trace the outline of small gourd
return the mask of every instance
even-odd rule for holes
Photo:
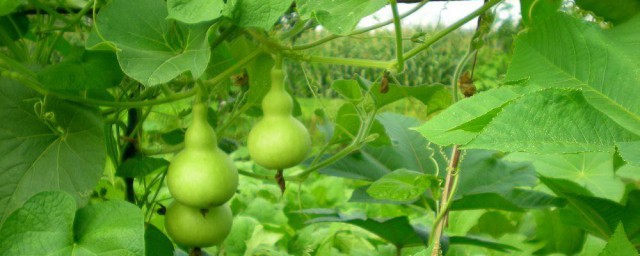
[[[284,85],[284,71],[278,67],[274,67],[271,71],[271,77],[272,81],[271,88],[262,101],[263,117],[252,129],[249,134],[247,142],[249,153],[254,162],[266,168],[271,169],[282,170],[297,165],[305,159],[309,153],[311,148],[311,141],[310,136],[305,126],[299,121],[292,116],[293,105],[293,101],[291,97],[286,91]]]
[[[187,206],[198,208],[205,208],[222,205],[234,195],[238,186],[238,172],[233,162],[225,152],[218,148],[216,133],[207,121],[207,106],[204,101],[199,100],[194,105],[192,110],[193,120],[191,124],[187,129],[185,136],[185,148],[172,159],[168,168],[167,181],[168,187],[175,200]]]

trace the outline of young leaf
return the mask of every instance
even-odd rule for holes
[[[41,95],[16,82],[0,78],[0,115],[5,122],[0,122],[0,171],[1,188],[0,193],[0,226],[13,210],[19,207],[28,199],[39,192],[49,190],[63,190],[74,196],[79,205],[84,205],[103,173],[106,158],[105,139],[103,124],[97,109],[52,98],[49,98],[43,106]]]
[[[430,183],[429,178],[426,174],[405,169],[398,169],[386,175],[372,183],[367,190],[367,193],[375,199],[388,200],[405,202],[414,200],[420,197],[427,189]]]
[[[0,230],[0,251],[13,255],[46,255],[52,252],[59,253],[55,255],[78,255],[82,254],[101,255],[105,253],[116,251],[120,254],[142,256],[145,252],[143,215],[136,206],[123,201],[108,201],[91,205],[76,211],[76,203],[73,197],[62,191],[49,191],[40,193],[27,200],[22,207],[14,212],[7,220]]]
[[[298,11],[302,17],[306,19],[311,18],[315,18],[319,23],[333,34],[346,35],[353,31],[360,20],[366,16],[372,14],[387,4],[387,0],[343,0],[338,4],[333,0],[298,0],[296,2]]]
[[[638,255],[638,251],[628,239],[623,226],[619,224],[603,250],[598,256],[608,256],[629,255]]]
[[[210,24],[202,23],[191,25],[186,25],[167,19],[167,7],[165,2],[161,0],[141,0],[137,1],[119,0],[114,0],[100,10],[96,21],[96,25],[87,39],[86,45],[89,49],[98,47],[103,43],[103,39],[119,48],[116,52],[123,72],[147,86],[151,86],[167,82],[186,72],[190,72],[193,78],[198,78],[203,74],[208,64],[210,53],[207,36]]]
[[[385,93],[380,93],[380,83],[374,83],[371,88],[371,93],[373,94],[377,108],[379,108],[404,98],[412,97],[419,100],[428,107],[428,114],[442,110],[448,107],[451,103],[451,94],[445,86],[439,85],[404,86],[393,84],[388,84],[389,90]]]
[[[362,92],[358,83],[354,80],[337,80],[332,83],[331,88],[336,92],[346,99],[355,103],[362,100]]]

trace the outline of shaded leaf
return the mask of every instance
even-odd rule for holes
[[[121,177],[138,178],[142,178],[147,175],[157,170],[162,168],[166,168],[169,164],[169,162],[161,158],[145,157],[147,156],[138,155],[124,161],[118,168],[116,174]]]
[[[561,217],[565,223],[577,226],[588,231],[596,236],[606,239],[610,238],[617,223],[621,220],[624,213],[624,207],[617,203],[606,199],[590,196],[577,194],[573,191],[580,186],[570,181],[549,178],[540,175],[540,180],[555,193],[561,197],[567,199],[568,205],[568,209],[561,212]]]
[[[86,204],[92,191],[103,173],[106,155],[103,123],[96,108],[76,104],[48,97],[46,105],[42,105],[41,95],[15,82],[0,78],[0,119],[9,121],[0,123],[0,174],[0,226],[12,211],[21,206],[27,199],[41,191],[54,190],[63,190],[73,195],[80,206]]]
[[[536,254],[545,255],[556,253],[561,253],[567,255],[574,255],[578,253],[582,250],[586,237],[584,230],[565,224],[557,210],[544,210],[533,212],[535,219],[535,241],[541,241],[544,243],[544,247],[537,251]]]
[[[624,22],[640,12],[640,1],[636,0],[619,0],[614,3],[616,4],[607,4],[606,2],[595,0],[576,0],[576,3],[580,8],[591,11],[596,15],[601,17],[608,21],[610,21],[615,24]]]
[[[173,256],[174,248],[173,244],[165,234],[152,224],[146,224],[144,239],[145,239],[145,255],[150,256]]]
[[[640,166],[640,141],[635,141],[631,142],[617,142],[616,145],[621,157],[628,163],[635,166]]]
[[[427,189],[430,185],[429,177],[425,174],[420,172],[412,171],[405,169],[398,169],[384,176],[372,183],[366,191],[369,195],[376,199],[396,201],[410,201],[415,200],[421,196]]]
[[[90,51],[78,50],[77,52],[67,55],[63,61],[46,67],[38,72],[38,77],[42,84],[47,88],[56,90],[73,91],[79,91],[87,89],[104,89],[116,86],[120,83],[124,75],[120,69],[118,62],[114,53],[106,51]]]
[[[377,108],[379,108],[404,98],[412,97],[419,100],[428,107],[428,114],[444,109],[451,104],[451,94],[444,85],[434,85],[406,86],[402,86],[394,84],[388,84],[389,90],[385,93],[380,93],[380,83],[374,83],[370,90],[374,97]]]

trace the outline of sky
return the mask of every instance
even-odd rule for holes
[[[418,11],[410,16],[403,19],[402,26],[420,26],[420,27],[441,25],[439,26],[446,26],[451,24],[477,9],[483,4],[483,0],[473,0],[469,1],[437,2],[429,2]],[[507,0],[497,6],[497,14],[496,21],[510,17],[514,20],[520,20],[520,15],[519,11],[520,5],[518,0]],[[358,27],[364,27],[378,23],[392,18],[391,8],[388,4],[387,6],[370,16],[366,17],[359,23]],[[417,4],[398,4],[399,14],[404,13],[415,6]],[[463,26],[464,29],[474,29],[477,21],[474,19]],[[384,28],[392,29],[394,25],[390,25]]]

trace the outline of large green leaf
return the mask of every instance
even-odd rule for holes
[[[467,144],[466,148],[480,148],[507,151],[525,151],[535,153],[568,153],[594,151],[613,152],[616,141],[636,141],[638,136],[621,127],[599,111],[590,106],[579,91],[559,89],[549,89],[530,94],[519,99],[504,107],[482,131],[472,141]]]
[[[28,200],[23,206],[12,214],[0,230],[0,255],[104,255],[143,256],[145,251],[144,234],[144,224],[142,212],[136,206],[123,201],[108,201],[88,206],[76,211],[76,203],[71,195],[60,191],[51,191],[38,194]]]
[[[622,221],[627,234],[632,243],[637,246],[640,246],[640,214],[638,214],[640,211],[640,190],[636,189],[628,193],[627,200],[623,217],[622,216]]]
[[[0,79],[0,118],[5,121],[0,124],[0,181],[0,226],[11,212],[22,205],[27,199],[41,191],[52,190],[63,190],[73,195],[79,205],[85,204],[103,172],[106,152],[103,125],[97,109],[51,98],[48,98],[43,107],[41,95],[15,82],[5,79]]]
[[[521,97],[528,89],[521,86],[506,86],[480,93],[470,98],[463,100],[458,103],[453,105],[418,128],[416,129],[431,142],[446,146],[456,144],[465,144],[472,140],[477,135],[479,128],[483,127],[490,122],[501,109],[507,104]],[[475,129],[461,129],[463,126],[470,127],[470,123],[475,125]]]
[[[165,2],[161,0],[141,0],[137,1],[115,0],[100,10],[95,26],[87,42],[87,48],[96,48],[103,43],[103,39],[112,44],[118,49],[117,54],[120,65],[125,74],[139,81],[146,86],[150,86],[168,82],[177,76],[189,71],[192,77],[197,78],[203,74],[209,61],[210,51],[207,35],[210,24],[202,23],[191,25],[186,25],[167,19],[168,14]]]
[[[174,248],[173,244],[165,234],[152,224],[148,223],[145,228],[145,232],[144,236],[145,240],[145,256],[170,256],[174,255]]]
[[[550,16],[555,14],[563,3],[563,0],[549,0],[545,1],[527,0],[520,0],[520,9],[522,17],[522,20],[525,25],[531,25],[532,21],[536,21],[540,19],[545,19]]]
[[[371,14],[378,10],[387,4],[387,0],[345,0],[337,2],[333,0],[296,0],[298,11],[304,19],[312,17],[316,19],[321,25],[334,34],[343,35],[349,34],[356,26],[362,18]]]
[[[531,161],[536,169],[537,173],[546,177],[570,180],[577,183],[586,188],[595,196],[610,199],[614,201],[619,201],[622,197],[624,193],[624,185],[620,178],[616,177],[613,168],[613,154],[601,152],[586,152],[588,153],[566,154],[545,154],[541,155],[537,154],[515,153],[508,156],[509,160]]]
[[[627,43],[621,42],[618,37],[611,36],[607,33],[616,32],[614,27],[611,32],[603,31],[596,23],[589,23],[571,16],[558,13],[540,22],[519,36],[515,44],[515,53],[507,74],[507,79],[512,80],[528,78],[534,83],[551,87],[569,87],[580,88],[587,102],[613,120],[620,126],[636,134],[640,134],[640,103],[637,99],[640,94],[640,76],[636,75],[640,72],[640,61],[637,57],[636,47],[628,47]],[[629,39],[640,43],[640,19],[634,19],[633,35]]]

